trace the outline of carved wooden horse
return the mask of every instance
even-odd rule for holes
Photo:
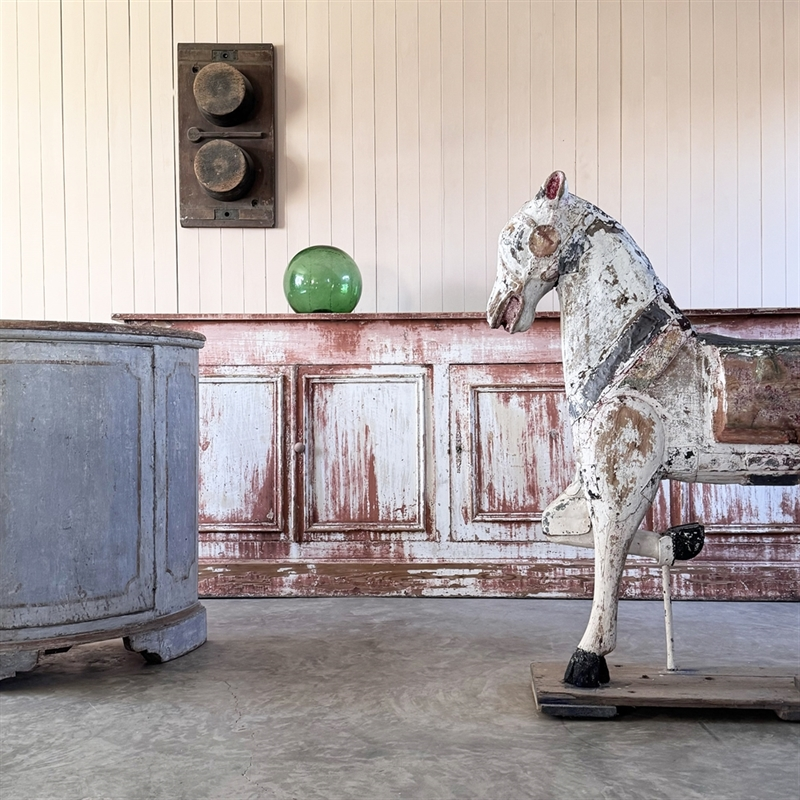
[[[565,682],[593,688],[610,680],[604,656],[615,648],[619,582],[628,552],[653,555],[663,563],[694,556],[703,544],[700,525],[679,526],[666,536],[638,530],[663,478],[690,482],[793,485],[800,482],[800,341],[752,342],[696,333],[656,275],[646,256],[620,224],[592,204],[569,193],[563,172],[554,172],[536,196],[511,219],[500,235],[497,277],[487,307],[488,324],[515,333],[530,328],[539,300],[555,286],[560,300],[564,376],[578,470],[576,481],[545,510],[542,529],[551,540],[595,546],[595,583],[589,624],[566,670]],[[731,392],[738,385],[746,391]]]

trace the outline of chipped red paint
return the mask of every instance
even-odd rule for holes
[[[554,172],[550,177],[546,185],[546,195],[549,200],[554,200],[557,196],[563,184],[564,178],[563,173]]]
[[[569,476],[574,469],[570,438],[564,435],[563,422],[566,410],[562,391],[538,386],[528,391],[520,391],[519,386],[497,391],[474,391],[475,425],[474,474],[475,478],[473,494],[476,514],[538,514],[547,503],[553,476]],[[509,453],[515,461],[531,466],[524,471],[524,482],[509,481],[508,477],[523,470],[511,472],[507,469]],[[517,423],[511,428],[497,423],[504,418]]]
[[[298,436],[306,448],[299,467],[299,480],[303,490],[296,539],[303,542],[334,537],[361,538],[367,531],[376,537],[415,533],[427,537],[431,516],[431,498],[426,486],[431,480],[426,442],[432,431],[426,429],[426,419],[418,410],[430,384],[430,369],[420,367],[371,365],[348,367],[299,367]]]
[[[231,414],[243,398],[269,404],[273,428],[230,478],[228,491],[236,495],[229,510],[209,502],[208,485],[222,476],[205,474],[202,461],[227,427],[201,424],[201,479],[206,492],[200,540],[201,594],[209,596],[348,594],[419,594],[510,596],[590,596],[593,578],[583,550],[566,555],[563,547],[542,542],[537,520],[541,507],[572,479],[571,448],[563,419],[558,316],[540,314],[528,335],[512,336],[487,327],[483,313],[470,314],[147,316],[148,321],[198,331],[208,338],[200,354],[202,380],[245,380],[239,399],[224,401]],[[658,531],[689,518],[707,522],[706,548],[696,560],[679,565],[673,578],[674,596],[688,598],[800,599],[800,488],[742,486],[664,484],[647,519]],[[412,496],[382,481],[381,414],[366,420],[362,439],[330,427],[343,410],[330,380],[374,378],[377,370],[417,383],[424,408],[420,442],[405,446],[418,462]],[[800,338],[800,308],[766,312],[695,312],[688,315],[698,329],[740,338]],[[360,490],[347,496],[317,497],[307,484],[321,463],[308,472],[314,442],[346,442],[347,451],[329,453],[327,485]],[[625,597],[660,597],[660,571],[631,558],[622,583]],[[529,415],[516,453],[501,450],[514,442],[512,411]],[[248,418],[234,438],[264,434]],[[482,399],[483,416],[470,410],[476,394]],[[515,459],[526,467],[516,475],[507,471]],[[310,400],[318,389],[329,393],[321,404]],[[308,445],[300,456],[292,449],[297,442]],[[277,381],[259,389],[250,380]],[[515,397],[509,388],[524,387]]]

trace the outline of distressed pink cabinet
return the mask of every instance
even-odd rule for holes
[[[135,325],[142,321],[196,330],[208,338],[200,357],[200,592],[206,596],[381,593],[385,594],[589,596],[593,552],[545,542],[540,529],[541,510],[572,480],[574,470],[561,371],[558,317],[544,314],[524,336],[489,329],[482,314],[475,314],[119,316]],[[685,597],[797,597],[800,574],[800,494],[797,487],[715,487],[664,483],[647,522],[658,529],[695,518],[709,525],[705,553],[676,570],[676,592]],[[692,320],[703,330],[760,338],[798,338],[800,312],[693,313]],[[659,570],[643,560],[629,559],[624,585],[625,596],[653,596],[659,593]]]

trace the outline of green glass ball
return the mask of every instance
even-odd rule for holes
[[[360,298],[362,289],[362,277],[357,264],[347,253],[336,247],[327,245],[315,245],[298,252],[290,261],[284,274],[283,285],[285,295],[289,304],[294,311],[300,313],[330,312],[335,313],[349,313],[355,308]]]

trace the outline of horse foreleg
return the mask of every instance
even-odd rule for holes
[[[589,503],[579,473],[566,490],[546,507],[542,515],[542,530],[548,540],[555,543],[579,547],[594,548],[595,542],[590,513]],[[628,555],[653,558],[659,566],[671,566],[676,559],[690,559],[699,553],[703,543],[703,529],[696,522],[685,525],[677,526],[661,533],[640,529],[635,532],[628,548]]]
[[[604,656],[614,650],[616,643],[616,634],[619,585],[627,554],[627,549],[636,530],[618,524],[613,526],[606,524],[598,526],[595,549],[595,570],[592,608],[588,625],[566,669],[564,681],[580,687],[594,687],[609,681],[609,673]]]
[[[661,477],[664,436],[661,422],[646,403],[638,398],[628,397],[608,401],[598,411],[589,425],[579,430],[579,458],[581,465],[581,478],[586,489],[595,547],[595,578],[592,609],[588,626],[566,670],[564,681],[582,687],[595,687],[610,680],[604,656],[615,649],[619,583],[631,543],[655,495]]]

